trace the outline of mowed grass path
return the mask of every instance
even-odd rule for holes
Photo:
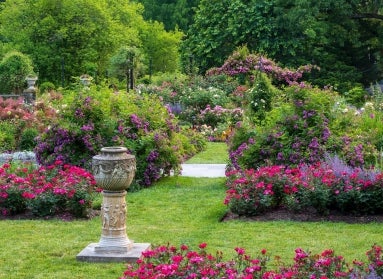
[[[163,179],[154,186],[134,193],[128,193],[127,198],[128,207],[127,228],[128,237],[136,242],[148,242],[154,245],[171,244],[177,246],[184,243],[197,249],[199,243],[206,242],[210,252],[222,251],[227,259],[234,257],[234,247],[244,247],[249,254],[255,256],[265,247],[271,257],[280,256],[285,263],[291,263],[294,255],[294,249],[298,247],[317,253],[329,248],[335,249],[336,253],[344,256],[349,263],[354,259],[365,260],[365,253],[374,243],[383,244],[382,224],[375,223],[365,224],[352,224],[321,222],[305,223],[280,221],[270,222],[248,222],[238,221],[220,222],[227,209],[223,204],[225,193],[225,178],[210,178],[168,177]],[[99,241],[101,231],[101,222],[98,216],[89,221],[82,220],[69,222],[57,220],[0,220],[0,278],[120,278],[126,266],[122,263],[110,263],[106,264],[77,262],[76,255],[90,243]]]
[[[185,162],[187,164],[224,164],[228,163],[228,149],[226,143],[220,142],[208,142],[207,145],[206,150],[203,151],[199,153]]]

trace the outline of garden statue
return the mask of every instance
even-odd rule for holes
[[[140,258],[142,252],[149,248],[151,244],[145,243],[135,243],[128,238],[126,231],[126,214],[127,210],[126,199],[126,190],[132,182],[136,171],[136,163],[135,156],[127,154],[127,148],[123,147],[103,147],[99,155],[94,156],[92,162],[92,170],[97,184],[102,190],[103,200],[101,210],[102,231],[100,241],[89,245],[79,254],[77,255],[77,259],[81,261],[102,262],[129,261],[134,261]]]

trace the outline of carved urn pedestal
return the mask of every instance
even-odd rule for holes
[[[150,243],[135,243],[128,238],[126,231],[126,217],[127,207],[125,198],[127,193],[126,190],[130,185],[135,175],[136,165],[135,156],[127,154],[127,149],[124,147],[103,147],[99,155],[94,156],[92,162],[92,170],[98,186],[103,189],[103,200],[101,208],[101,216],[102,228],[101,237],[98,243],[91,243],[75,257],[80,261],[97,262],[134,262],[141,257],[142,252],[150,248]]]

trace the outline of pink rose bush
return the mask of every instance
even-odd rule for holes
[[[140,279],[164,278],[185,279],[206,279],[210,278],[229,279],[298,279],[307,278],[311,279],[360,278],[382,278],[383,272],[383,265],[382,250],[381,246],[375,245],[366,253],[368,260],[366,263],[358,261],[354,261],[349,265],[342,256],[336,255],[334,251],[330,249],[324,250],[322,253],[314,255],[299,248],[295,249],[295,255],[293,263],[289,265],[282,265],[277,260],[277,267],[271,270],[267,265],[270,259],[265,249],[261,250],[258,257],[254,258],[247,254],[244,248],[237,247],[234,249],[236,253],[234,258],[230,260],[224,260],[222,252],[217,252],[213,255],[206,251],[207,243],[201,243],[197,252],[191,249],[186,245],[182,245],[178,248],[170,245],[157,247],[142,253],[142,258],[135,263],[128,264],[121,279],[135,278]]]
[[[10,215],[24,212],[29,209],[35,216],[46,216],[64,212],[68,212],[78,217],[85,217],[87,209],[90,209],[94,194],[97,190],[95,181],[93,175],[82,168],[72,165],[64,164],[60,161],[56,161],[51,165],[34,168],[30,165],[22,165],[5,164],[0,167],[0,211],[2,215]]]
[[[311,165],[303,164],[296,167],[279,166],[275,165],[246,170],[235,170],[227,171],[227,190],[224,202],[232,212],[240,215],[253,216],[277,208],[285,208],[289,210],[301,212],[313,208],[319,215],[327,215],[332,210],[347,214],[363,215],[383,213],[383,173],[373,169],[369,170],[347,166],[339,158],[335,157]]]

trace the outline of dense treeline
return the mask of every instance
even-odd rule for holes
[[[383,65],[383,0],[219,0],[123,0],[35,0],[9,0],[0,3],[0,59],[11,51],[17,51],[30,58],[41,82],[49,81],[59,85],[68,85],[72,78],[87,72],[99,81],[112,74],[122,79],[130,66],[134,68],[135,77],[139,78],[161,72],[191,71],[203,74],[210,68],[220,66],[230,54],[239,47],[246,46],[251,52],[265,55],[286,67],[296,67],[306,64],[316,64],[321,70],[312,71],[306,79],[319,86],[331,85],[341,92],[346,92],[357,84],[367,86],[371,83],[382,79]]]
[[[134,63],[137,70],[135,75],[143,75],[148,72],[167,71],[175,71],[178,67],[178,46],[183,33],[175,31],[166,32],[162,24],[155,22],[148,22],[143,19],[143,8],[141,4],[129,1],[105,0],[40,0],[33,1],[19,0],[8,0],[1,5],[0,22],[0,52],[2,56],[11,50],[17,50],[31,57],[40,81],[48,81],[60,84],[67,85],[72,77],[87,73],[95,77],[104,77],[110,66],[110,59],[120,53],[122,49],[130,49],[132,53],[127,53],[120,64],[128,64],[129,56],[135,55]]]
[[[173,30],[178,27],[181,30],[186,31],[193,21],[194,13],[195,8],[197,7],[200,0],[137,0],[137,2],[142,3],[145,8],[143,15],[145,19],[158,21],[164,24],[166,30]]]
[[[192,56],[195,64],[199,65],[201,73],[212,67],[221,65],[227,56],[235,50],[238,46],[245,45],[252,51],[263,54],[287,66],[297,66],[305,64],[317,64],[322,70],[311,74],[310,80],[321,86],[328,85],[337,86],[339,90],[347,90],[351,84],[361,82],[366,85],[373,81],[382,78],[383,60],[383,0],[309,0],[305,1],[291,0],[225,0],[219,1],[201,0],[193,24],[183,45],[183,52],[185,61]]]

